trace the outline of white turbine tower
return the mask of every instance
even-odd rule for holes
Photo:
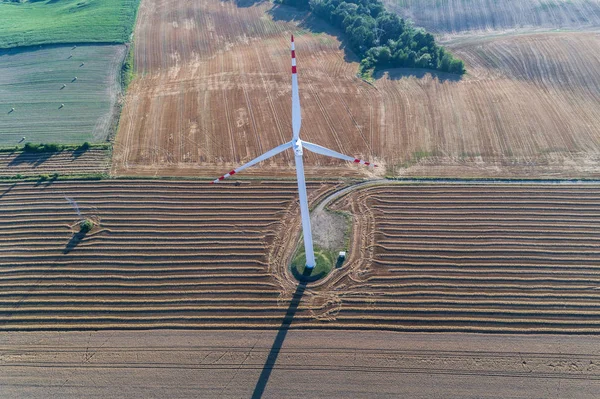
[[[365,165],[371,165],[370,163],[334,151],[316,144],[301,140],[299,136],[301,124],[301,111],[299,98],[294,38],[292,34],[291,39],[292,73],[292,121],[293,137],[291,141],[274,148],[260,156],[245,164],[214,180],[212,183],[216,183],[258,163],[267,159],[289,148],[293,148],[295,155],[296,170],[300,204],[301,215],[306,257],[306,268],[310,269],[315,266],[315,261],[306,188],[303,161],[303,147],[316,153],[348,161]]]

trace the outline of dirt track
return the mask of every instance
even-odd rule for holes
[[[394,398],[596,398],[600,387],[600,356],[596,337],[547,335],[413,334],[409,333],[306,330],[289,332],[281,342],[276,331],[216,331],[158,330],[129,332],[120,331],[74,332],[4,333],[0,339],[0,384],[4,397],[46,398],[51,397],[73,398],[143,397],[148,398],[260,398],[273,398],[296,397],[365,398],[379,397]]]

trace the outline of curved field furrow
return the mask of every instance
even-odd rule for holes
[[[599,186],[530,185],[526,186],[486,185],[397,184],[363,188],[337,201],[331,207],[371,218],[363,227],[372,224],[371,229],[354,231],[353,248],[364,248],[357,258],[350,256],[346,272],[325,285],[324,301],[335,305],[319,317],[336,326],[363,326],[369,322],[379,328],[433,331],[495,331],[580,332],[596,330],[600,319],[598,304],[600,297],[600,230],[595,222],[600,210]]]
[[[0,229],[0,329],[198,328],[225,327],[280,328],[297,285],[286,278],[287,248],[292,248],[300,230],[294,181],[212,186],[202,182],[160,182],[113,180],[94,182],[55,182],[48,187],[19,183],[0,197]],[[368,186],[342,197],[330,207],[354,213],[349,259],[328,280],[306,287],[291,326],[302,328],[383,328],[401,330],[505,332],[586,333],[600,331],[600,230],[596,220],[600,207],[600,187],[593,185],[419,185]],[[77,216],[64,199],[65,194],[77,200],[84,215],[97,224],[85,237],[77,236]],[[312,183],[308,193],[312,201],[340,187],[337,183]]]
[[[275,320],[286,307],[279,299],[283,289],[270,270],[272,248],[281,244],[283,226],[299,223],[295,182],[250,182],[237,186],[230,184],[214,186],[205,182],[103,181],[53,182],[47,186],[32,183],[0,184],[0,329],[21,328],[20,324],[38,323],[40,329],[55,325],[63,315],[74,314],[87,315],[89,325],[98,325],[104,315],[106,325],[124,315],[126,324],[131,315],[143,314],[155,320],[172,316],[172,312],[201,315],[199,319],[217,320],[230,314],[239,315],[239,324],[251,319],[244,314],[255,314],[257,320]],[[82,216],[94,221],[93,229],[84,235],[78,233],[78,215],[65,196],[77,201]],[[335,188],[336,184],[309,182],[309,198],[319,197]]]

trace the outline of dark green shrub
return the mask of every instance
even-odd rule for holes
[[[80,232],[85,234],[86,233],[90,231],[93,227],[94,225],[92,221],[88,219],[87,219],[80,221]]]
[[[50,143],[46,144],[42,144],[40,150],[42,152],[56,152],[61,151],[63,150],[63,146],[61,144],[53,143]]]
[[[35,144],[28,142],[24,145],[23,151],[26,152],[38,152],[40,146],[39,144]]]
[[[442,47],[435,43],[434,35],[421,29],[416,28],[397,15],[386,10],[381,0],[275,0],[299,8],[310,8],[312,12],[339,28],[344,32],[351,47],[361,59],[360,69],[359,73],[364,75],[366,71],[379,68],[392,68],[399,67],[431,69],[459,74],[465,73],[464,64],[461,60],[456,59]]]

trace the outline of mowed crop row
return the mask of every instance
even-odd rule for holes
[[[439,331],[597,333],[600,328],[600,185],[392,185],[360,189],[335,203],[354,212],[354,226],[348,261],[325,281],[310,285],[301,293],[285,269],[300,230],[295,181],[246,182],[212,185],[202,182],[112,180],[92,182],[56,182],[45,187],[29,184],[3,185],[0,200],[0,329],[192,328],[241,327],[279,328],[286,315],[293,314],[293,327]],[[76,200],[82,213],[97,224],[86,236],[77,235],[77,216],[64,197]],[[312,202],[340,187],[336,182],[310,182],[309,193]]]
[[[11,147],[26,142],[64,143],[73,144],[86,142],[105,142],[117,114],[116,103],[121,90],[119,77],[126,50],[125,45],[68,45],[66,46],[47,46],[42,48],[13,49],[0,51],[0,146]]]
[[[6,152],[0,153],[0,176],[5,176],[9,177],[18,175],[27,176],[45,174],[73,175],[105,173],[109,173],[110,163],[110,154],[107,150],[101,149],[91,149],[86,151],[76,151],[67,150],[56,153],[27,153],[23,152],[15,153],[10,153]]]
[[[193,327],[262,325],[274,326],[280,323],[288,304],[279,302],[281,288],[275,275],[273,255],[284,240],[297,240],[284,234],[290,223],[299,223],[295,200],[296,182],[265,182],[209,184],[205,182],[124,181],[58,182],[45,186],[22,183],[0,186],[0,329],[48,329],[165,327],[182,325]],[[97,225],[85,236],[78,235],[77,214],[64,197],[75,199],[84,216],[93,220]],[[309,183],[310,198],[334,188],[335,184]]]
[[[436,331],[520,331],[597,333],[600,329],[600,186],[552,185],[487,185],[483,186],[441,185],[396,185],[366,189],[359,195],[372,211],[374,222],[372,258],[363,260],[363,273],[348,285],[349,295],[342,296],[335,323],[364,324],[366,320],[382,328]]]

